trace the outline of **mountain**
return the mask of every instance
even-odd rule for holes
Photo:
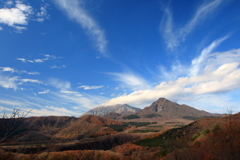
[[[118,114],[123,115],[135,113],[141,110],[141,109],[134,107],[130,106],[127,104],[116,104],[118,105],[106,106],[102,106],[92,109],[82,115],[92,115],[103,116],[111,112],[114,112]]]
[[[172,102],[164,98],[159,98],[158,100],[153,103],[148,107],[146,107],[142,110],[137,113],[138,116],[142,118],[162,117],[165,118],[182,118],[195,120],[196,119],[210,117],[217,117],[222,115],[216,114],[212,114],[205,111],[199,110],[196,109],[186,105],[180,105],[174,102]]]

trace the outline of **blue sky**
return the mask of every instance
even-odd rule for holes
[[[240,111],[240,29],[240,1],[236,0],[170,0],[101,0],[97,1],[91,0],[11,0],[1,0],[0,5],[0,108],[1,112],[11,112],[13,107],[26,111],[32,110],[29,116],[63,115],[74,116],[79,116],[90,109],[103,105],[126,104],[141,108],[146,107],[159,98],[164,97],[177,103],[189,105],[198,109],[214,113],[225,113],[229,107],[235,112]]]

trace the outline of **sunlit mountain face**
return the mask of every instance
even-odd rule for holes
[[[225,113],[230,107],[234,114],[240,110],[240,102],[239,98],[240,90],[240,46],[239,39],[240,35],[239,10],[240,4],[238,0],[179,1],[155,0],[150,1],[142,0],[121,1],[117,0],[86,1],[82,0],[43,0],[39,1],[25,0],[1,0],[0,6],[0,113],[10,114],[13,108],[19,108],[25,112],[31,111],[27,116],[79,116],[91,109],[101,106],[109,106],[119,104],[126,104],[139,108],[144,108],[160,97],[164,97],[176,103],[189,105],[199,110],[204,110],[211,113]]]

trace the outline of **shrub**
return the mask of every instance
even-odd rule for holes
[[[125,124],[127,124],[133,126],[139,127],[149,125],[151,123],[149,122],[129,122]]]
[[[154,132],[158,132],[160,130],[133,130],[132,133],[141,133]]]
[[[197,120],[202,118],[197,117],[187,116],[183,116],[184,119],[191,120]]]
[[[107,125],[104,127],[110,127],[108,128],[115,129],[113,130],[120,132],[118,131],[122,131],[129,126],[128,124],[125,124],[121,125]]]
[[[149,118],[158,117],[162,117],[162,115],[156,114],[149,114],[145,115],[145,118]]]
[[[216,133],[221,129],[219,125],[215,125],[212,131],[214,133]]]
[[[199,137],[200,135],[201,134],[196,134],[192,136],[191,140],[193,141]]]
[[[202,130],[200,133],[200,135],[204,135],[204,136],[210,133],[210,130],[208,129],[204,129],[206,130]]]

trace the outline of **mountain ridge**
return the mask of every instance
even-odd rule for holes
[[[115,104],[117,105],[105,106],[101,106],[94,108],[83,114],[83,116],[86,115],[92,115],[103,116],[111,112],[114,112],[118,114],[123,115],[135,113],[141,110],[142,109],[131,106],[127,104]]]

